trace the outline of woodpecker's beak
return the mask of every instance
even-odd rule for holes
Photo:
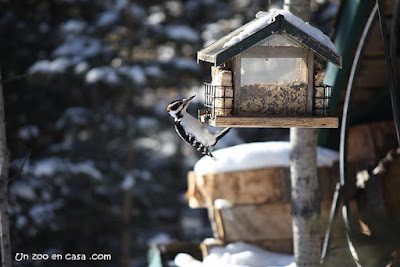
[[[188,105],[193,98],[197,96],[195,95],[191,96],[191,97],[187,99],[183,99],[184,104],[187,105]]]

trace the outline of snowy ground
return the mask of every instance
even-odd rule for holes
[[[181,267],[255,267],[295,267],[294,259],[293,255],[272,252],[264,250],[252,245],[242,242],[235,242],[223,247],[213,247],[210,251],[209,255],[202,262],[198,261],[189,255],[183,253],[176,255],[174,262],[176,266]]]

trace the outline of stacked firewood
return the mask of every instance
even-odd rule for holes
[[[292,235],[290,174],[289,167],[274,167],[270,168],[210,174],[197,174],[193,172],[188,172],[188,190],[186,195],[190,208],[207,208],[211,225],[213,229],[213,236],[217,243],[224,244],[237,241],[243,241],[277,252],[292,253]],[[338,166],[336,162],[332,167],[324,167],[318,168],[318,172],[322,202],[322,217],[321,221],[322,225],[321,238],[324,232],[336,183],[338,179]]]

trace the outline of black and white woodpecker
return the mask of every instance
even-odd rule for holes
[[[187,99],[177,100],[170,103],[167,107],[167,112],[174,118],[175,122],[175,129],[179,136],[188,143],[190,144],[203,154],[209,156],[215,160],[217,159],[211,154],[213,148],[221,138],[227,134],[231,128],[226,128],[222,130],[214,132],[210,132],[205,125],[195,118],[189,114],[188,114],[186,110],[190,102],[195,96],[195,95]]]

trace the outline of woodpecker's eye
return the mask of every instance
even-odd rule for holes
[[[181,103],[178,102],[174,104],[171,103],[168,107],[167,109],[170,110],[174,111],[178,109],[181,104]]]

